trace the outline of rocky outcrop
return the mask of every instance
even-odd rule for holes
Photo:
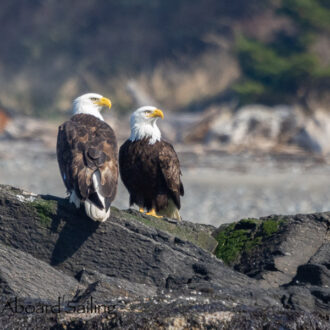
[[[302,152],[321,154],[329,154],[330,121],[328,112],[323,110],[316,110],[312,113],[306,114],[301,108],[282,105],[271,107],[256,104],[241,107],[235,112],[227,108],[214,108],[204,113],[199,122],[186,129],[186,132],[183,137],[183,141],[187,143],[202,143],[206,145],[231,151],[244,150],[293,153]]]
[[[0,265],[0,286],[2,294],[0,304],[0,328],[43,328],[107,328],[111,327],[134,328],[204,328],[219,327],[230,329],[249,327],[260,328],[273,326],[291,328],[326,329],[329,325],[328,303],[325,298],[323,305],[317,305],[309,298],[299,304],[292,303],[297,296],[297,283],[293,281],[285,286],[267,286],[259,280],[248,276],[229,267],[212,253],[215,248],[219,258],[219,239],[222,229],[214,233],[214,227],[186,222],[177,223],[168,219],[154,219],[132,210],[124,211],[112,208],[109,220],[104,223],[96,223],[86,217],[82,211],[77,211],[66,200],[51,196],[38,196],[7,186],[0,186],[0,251],[2,258]],[[309,253],[314,255],[310,260],[300,259],[303,264],[319,265],[320,279],[327,279],[327,268],[328,249],[313,247]],[[300,268],[297,263],[297,272],[291,276],[300,282],[303,277],[305,281],[298,289],[310,292],[309,285],[313,286],[315,292],[321,287],[319,282],[307,283],[309,277],[303,275],[312,269]],[[320,291],[312,297],[326,295],[326,291]],[[259,243],[268,244],[265,237]],[[236,254],[235,265],[239,264]]]
[[[330,306],[330,238],[329,234],[330,222],[330,212],[317,214],[288,216],[271,216],[259,219],[244,219],[236,223],[221,226],[213,233],[219,243],[215,254],[236,270],[258,280],[259,284],[264,287],[281,287],[287,291],[283,299],[284,305],[296,309],[311,310],[329,310]]]
[[[0,244],[0,252],[1,258],[0,262],[1,276],[1,295],[11,295],[23,297],[27,297],[31,299],[51,300],[56,301],[58,297],[66,296],[71,300],[74,296],[75,292],[79,289],[80,285],[76,279],[63,273],[55,269],[46,263],[33,257],[29,254],[2,244]]]

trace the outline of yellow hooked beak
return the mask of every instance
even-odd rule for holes
[[[96,104],[100,106],[105,106],[109,108],[110,109],[112,105],[111,101],[110,100],[110,99],[103,97],[99,100],[94,102],[96,103],[94,104]]]
[[[162,111],[163,110],[157,109],[156,109],[149,115],[147,116],[150,117],[161,117],[159,118],[164,119],[164,115]]]

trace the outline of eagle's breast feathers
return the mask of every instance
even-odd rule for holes
[[[170,199],[173,201],[177,209],[180,209],[180,198],[184,193],[183,185],[180,178],[181,174],[179,160],[176,153],[171,145],[167,142],[163,140],[158,141],[152,144],[149,143],[148,138],[135,141],[127,140],[121,147],[119,153],[120,174],[123,181],[130,194],[130,204],[136,204],[151,210],[154,206],[158,212],[167,207]]]

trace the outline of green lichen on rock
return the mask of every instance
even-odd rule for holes
[[[237,258],[241,251],[244,245],[244,243],[247,239],[245,233],[242,233],[242,231],[234,231],[235,224],[231,224],[222,231],[220,231],[216,238],[218,245],[216,249],[215,254],[218,258],[222,259],[225,263],[229,264]]]
[[[262,229],[265,236],[270,236],[274,233],[278,231],[279,227],[280,227],[284,220],[283,219],[277,220],[273,219],[270,219],[263,221],[262,225]]]
[[[260,239],[253,239],[251,236],[253,229],[258,226],[258,220],[254,219],[244,219],[239,222],[230,224],[220,231],[216,237],[218,244],[215,253],[216,256],[221,259],[227,264],[231,264],[237,260],[243,250],[250,250],[255,246],[260,243]]]
[[[52,221],[52,217],[56,211],[56,201],[52,200],[46,200],[38,198],[32,202],[30,202],[30,204],[35,210],[38,216],[38,218],[41,224],[46,227],[49,227]]]
[[[145,215],[138,212],[134,210],[125,211],[121,211],[115,208],[111,208],[111,215],[121,217],[123,216],[127,219],[141,222],[145,225],[163,231],[181,239],[182,240],[191,242],[196,245],[208,251],[213,252],[217,244],[216,240],[211,236],[211,231],[208,230],[207,226],[185,222],[186,221],[175,222],[171,222],[165,218],[158,218]]]
[[[218,242],[218,245],[215,251],[215,255],[229,265],[233,265],[240,257],[244,252],[249,253],[250,252],[260,245],[267,239],[279,230],[281,226],[285,223],[285,219],[271,218],[266,220],[256,219],[243,219],[236,223],[221,226],[217,232],[215,237]]]

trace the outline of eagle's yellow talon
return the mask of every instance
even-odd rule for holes
[[[140,207],[139,208],[139,212],[144,213],[144,208]]]
[[[150,210],[152,211],[146,213],[146,215],[153,216],[153,217],[162,218],[162,216],[158,216],[156,213],[155,209]]]

